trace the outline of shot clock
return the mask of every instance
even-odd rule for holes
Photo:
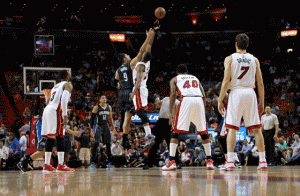
[[[35,35],[34,38],[34,44],[35,48],[34,49],[35,51],[35,55],[54,55],[54,36],[52,35]]]

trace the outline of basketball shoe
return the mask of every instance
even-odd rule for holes
[[[171,161],[169,159],[166,165],[162,167],[162,170],[165,171],[176,170],[177,168],[176,169],[176,164],[175,160]]]
[[[56,172],[56,169],[50,165],[48,165],[44,164],[43,171],[43,173],[49,173]]]
[[[150,134],[146,136],[145,139],[146,140],[145,145],[143,149],[144,152],[149,150],[155,143],[155,139],[156,137],[154,135]]]
[[[221,168],[221,170],[226,171],[230,171],[235,169],[236,168],[234,164],[234,162],[229,162],[226,160],[225,166],[224,164]]]
[[[213,160],[210,160],[210,159],[206,161],[206,166],[208,170],[214,170],[214,167]]]
[[[260,162],[259,160],[259,165],[257,169],[260,170],[264,170],[268,169],[267,162],[266,161],[264,162]]]
[[[71,172],[75,171],[75,169],[67,167],[68,166],[58,164],[56,171],[57,172]]]

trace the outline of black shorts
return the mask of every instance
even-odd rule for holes
[[[95,138],[95,142],[98,143],[103,143],[104,145],[111,142],[111,137],[110,130],[108,125],[97,125],[96,129]]]
[[[64,139],[65,152],[69,153],[70,151],[71,153],[71,145],[72,141],[71,137],[67,137],[67,135]]]
[[[39,142],[36,138],[35,144],[35,148],[39,150],[45,149],[46,147],[47,142],[47,138],[42,138]],[[57,142],[55,139],[54,146],[52,147],[57,147]]]
[[[119,91],[119,106],[121,111],[128,111],[132,113],[134,113],[135,109],[134,110],[134,105],[133,101],[130,101],[129,99],[129,95],[132,91],[132,89],[124,89]]]

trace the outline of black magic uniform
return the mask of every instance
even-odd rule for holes
[[[97,143],[101,143],[106,144],[111,142],[111,136],[109,127],[108,122],[108,120],[110,112],[109,106],[110,105],[106,104],[105,108],[101,107],[100,103],[98,106],[98,111],[96,115],[97,117],[97,124],[95,136],[95,142]]]

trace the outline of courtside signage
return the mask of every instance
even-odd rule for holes
[[[287,31],[281,31],[281,37],[294,36],[296,36],[298,31],[299,30],[289,30]]]
[[[147,113],[147,116],[151,124],[152,123],[156,123],[159,117],[159,113]],[[133,117],[132,115],[132,118],[131,118],[134,123],[142,123],[142,122],[138,115],[136,113]]]

